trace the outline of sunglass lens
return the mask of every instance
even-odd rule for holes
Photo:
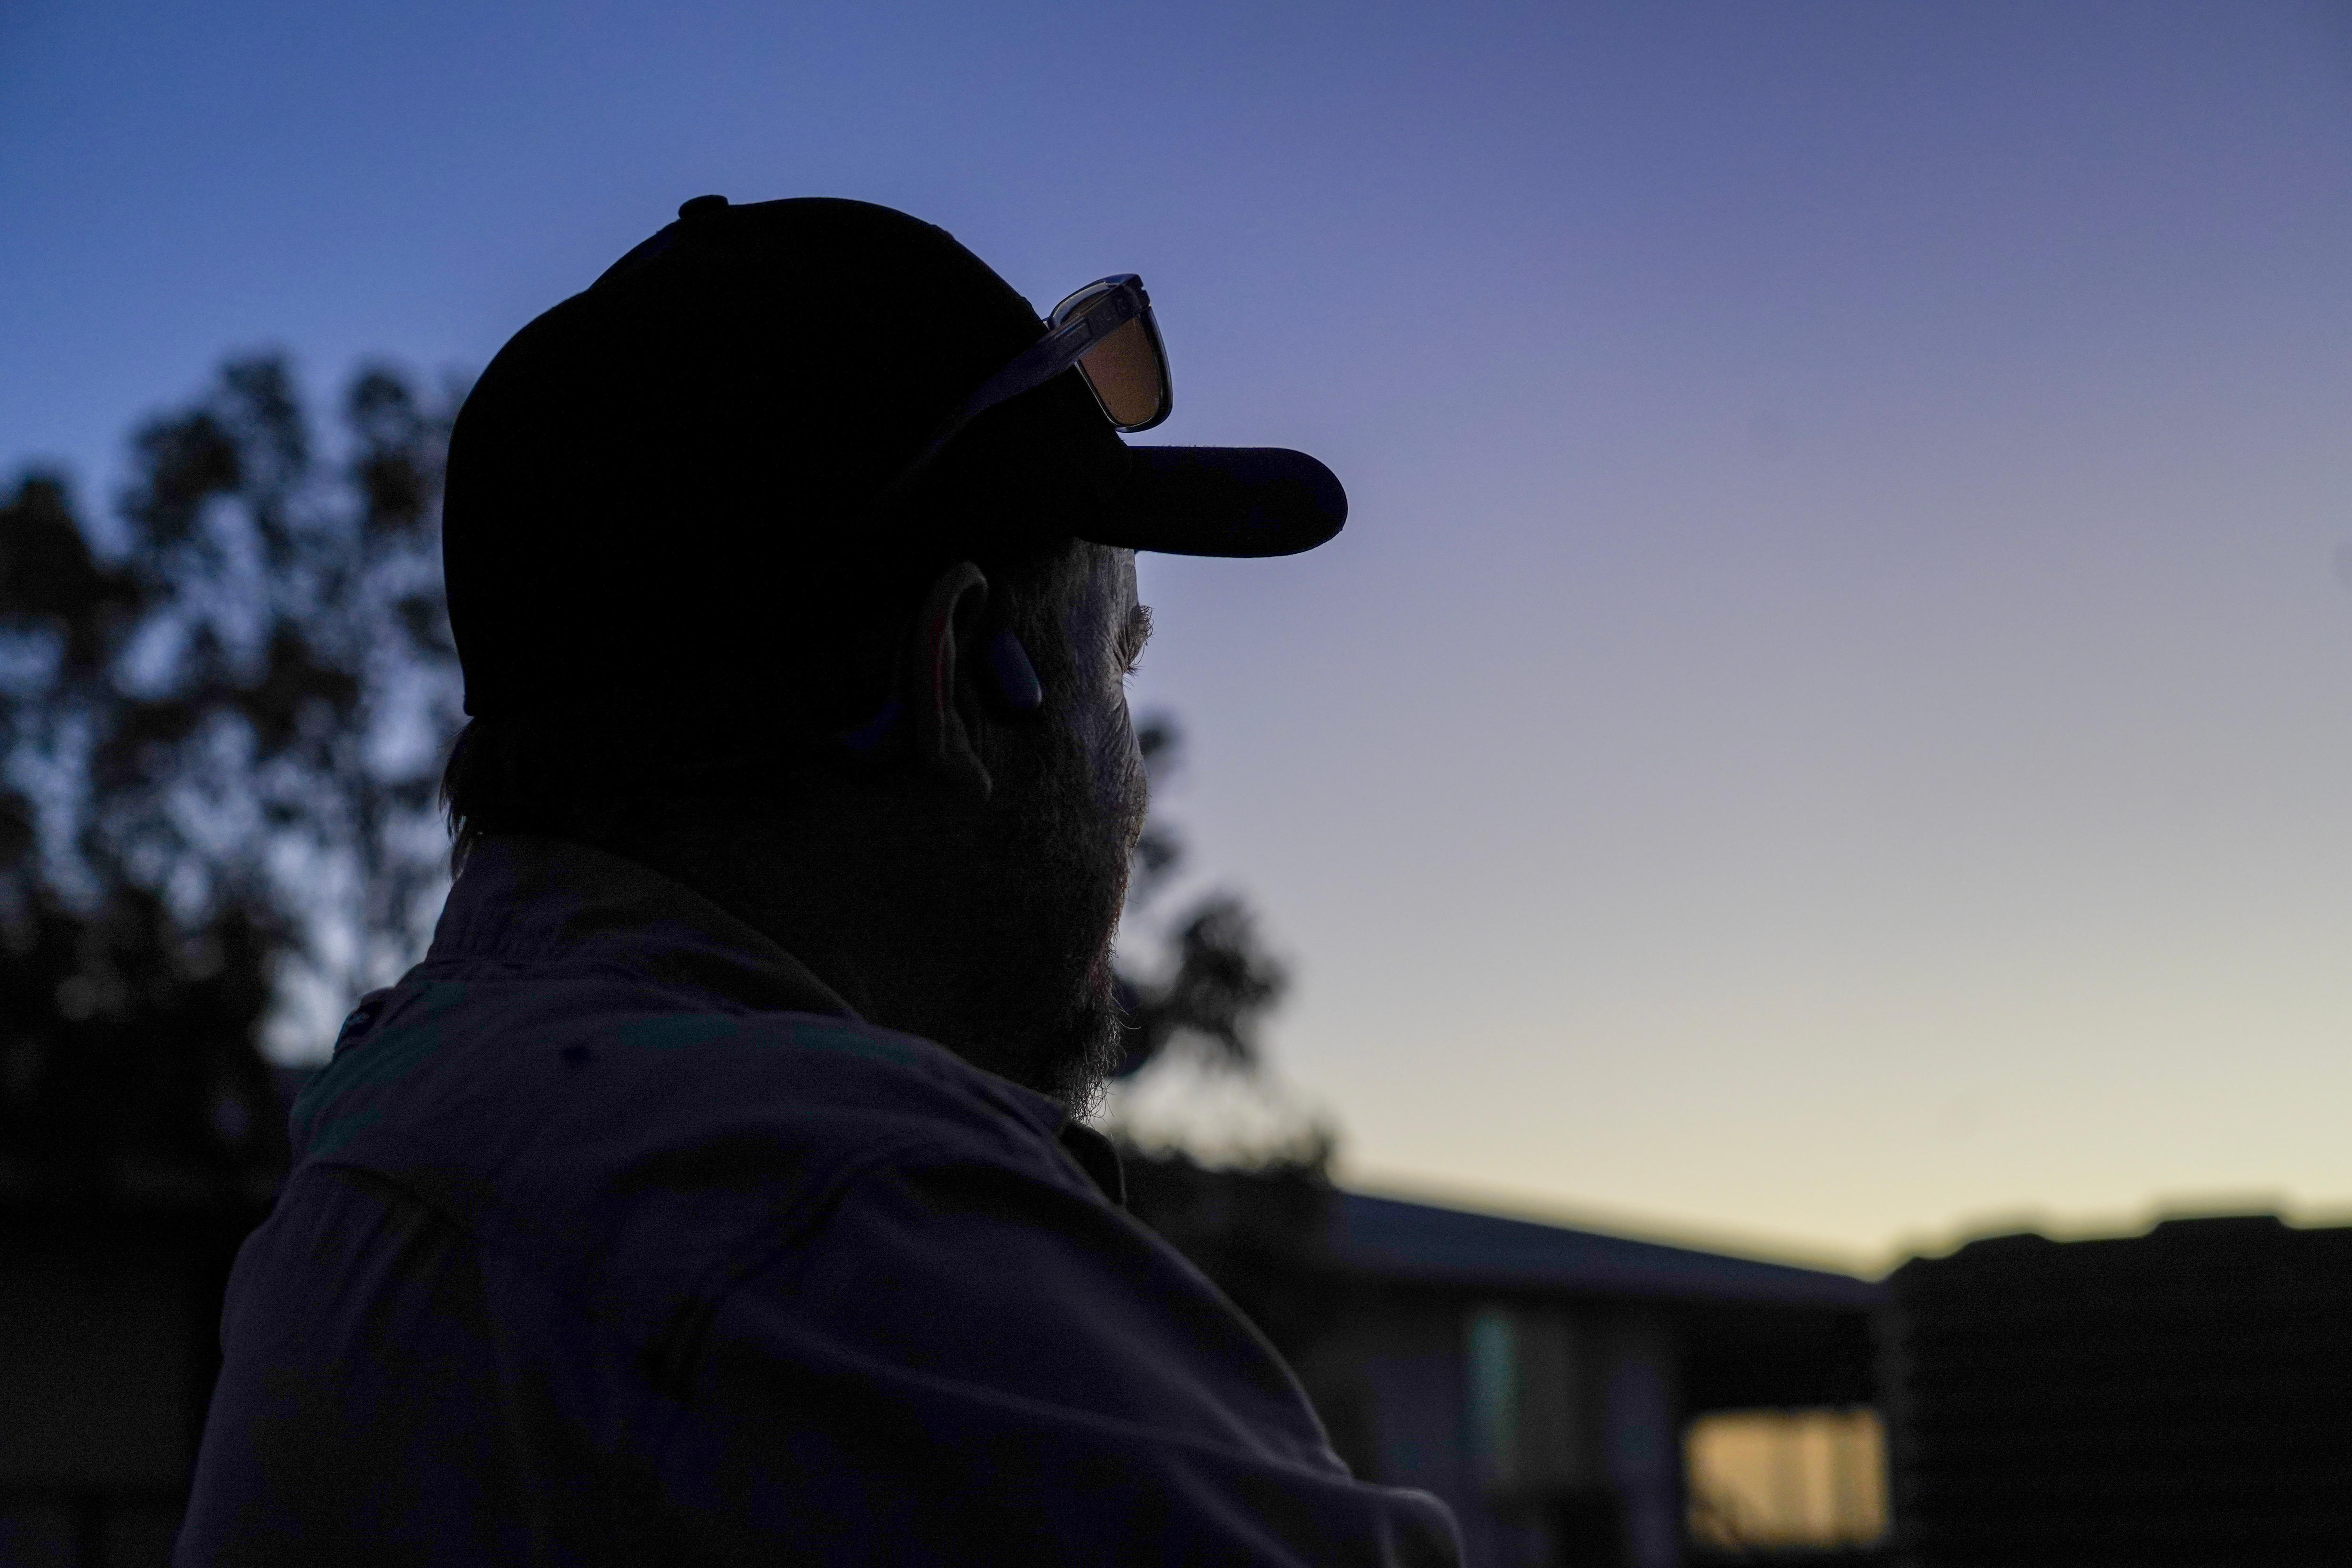
[[[1169,388],[1164,354],[1147,316],[1123,322],[1077,361],[1078,367],[1113,426],[1124,430],[1151,426],[1168,414]],[[1114,280],[1104,280],[1074,293],[1056,306],[1049,320],[1056,328],[1091,310],[1115,285]]]
[[[1080,369],[1114,426],[1130,429],[1150,424],[1160,415],[1167,387],[1160,356],[1142,317],[1124,322],[1077,361]]]

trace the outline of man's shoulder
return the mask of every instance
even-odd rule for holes
[[[816,1216],[862,1173],[887,1164],[992,1164],[1090,1193],[1087,1178],[1055,1148],[1055,1113],[1043,1099],[971,1067],[934,1043],[833,1015],[743,1009],[623,973],[509,969],[490,963],[425,964],[397,987],[371,998],[292,1110],[299,1182],[310,1173],[358,1168],[393,1184],[500,1251],[593,1256],[623,1269],[639,1243],[674,1261],[691,1250],[730,1251]]]

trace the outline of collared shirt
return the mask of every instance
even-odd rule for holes
[[[1457,1557],[1451,1521],[1434,1499],[1351,1479],[1280,1358],[1206,1279],[1104,1193],[1117,1164],[1053,1103],[920,1039],[870,1026],[777,944],[682,886],[631,861],[556,840],[509,838],[480,846],[456,885],[425,963],[361,1006],[291,1116],[297,1164],[273,1214],[241,1250],[223,1313],[224,1360],[176,1560],[181,1563],[1449,1563]]]

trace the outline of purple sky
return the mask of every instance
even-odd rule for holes
[[[1356,518],[1333,548],[1284,563],[1147,563],[1162,628],[1137,691],[1189,721],[1192,765],[1171,802],[1212,880],[1245,889],[1301,976],[1273,1043],[1285,1073],[1340,1119],[1356,1179],[1869,1260],[2023,1215],[2077,1229],[2133,1223],[2165,1206],[2257,1203],[2318,1216],[2352,1202],[2352,21],[2324,5],[1134,6],[107,4],[20,0],[0,11],[0,458],[58,458],[103,497],[133,416],[194,390],[225,351],[284,344],[322,389],[365,354],[466,369],[699,193],[860,195],[944,223],[1041,304],[1114,269],[1150,280],[1176,363],[1180,413],[1150,440],[1300,445],[1348,479]]]

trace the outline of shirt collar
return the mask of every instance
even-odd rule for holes
[[[854,1008],[792,954],[759,931],[674,879],[622,856],[562,839],[518,835],[491,837],[470,849],[436,931],[427,963],[474,958],[554,967],[624,967],[666,984],[701,991],[733,1010],[782,1010],[859,1019]]]
[[[555,969],[620,967],[685,993],[689,1005],[719,1005],[730,1011],[791,1011],[865,1022],[847,1002],[776,942],[685,885],[628,858],[567,840],[514,834],[490,837],[470,848],[438,923],[426,962],[488,961]],[[1113,1205],[1124,1206],[1124,1179],[1118,1155],[1112,1142],[1044,1095],[960,1062],[1020,1106],[1024,1118],[1055,1141]]]

